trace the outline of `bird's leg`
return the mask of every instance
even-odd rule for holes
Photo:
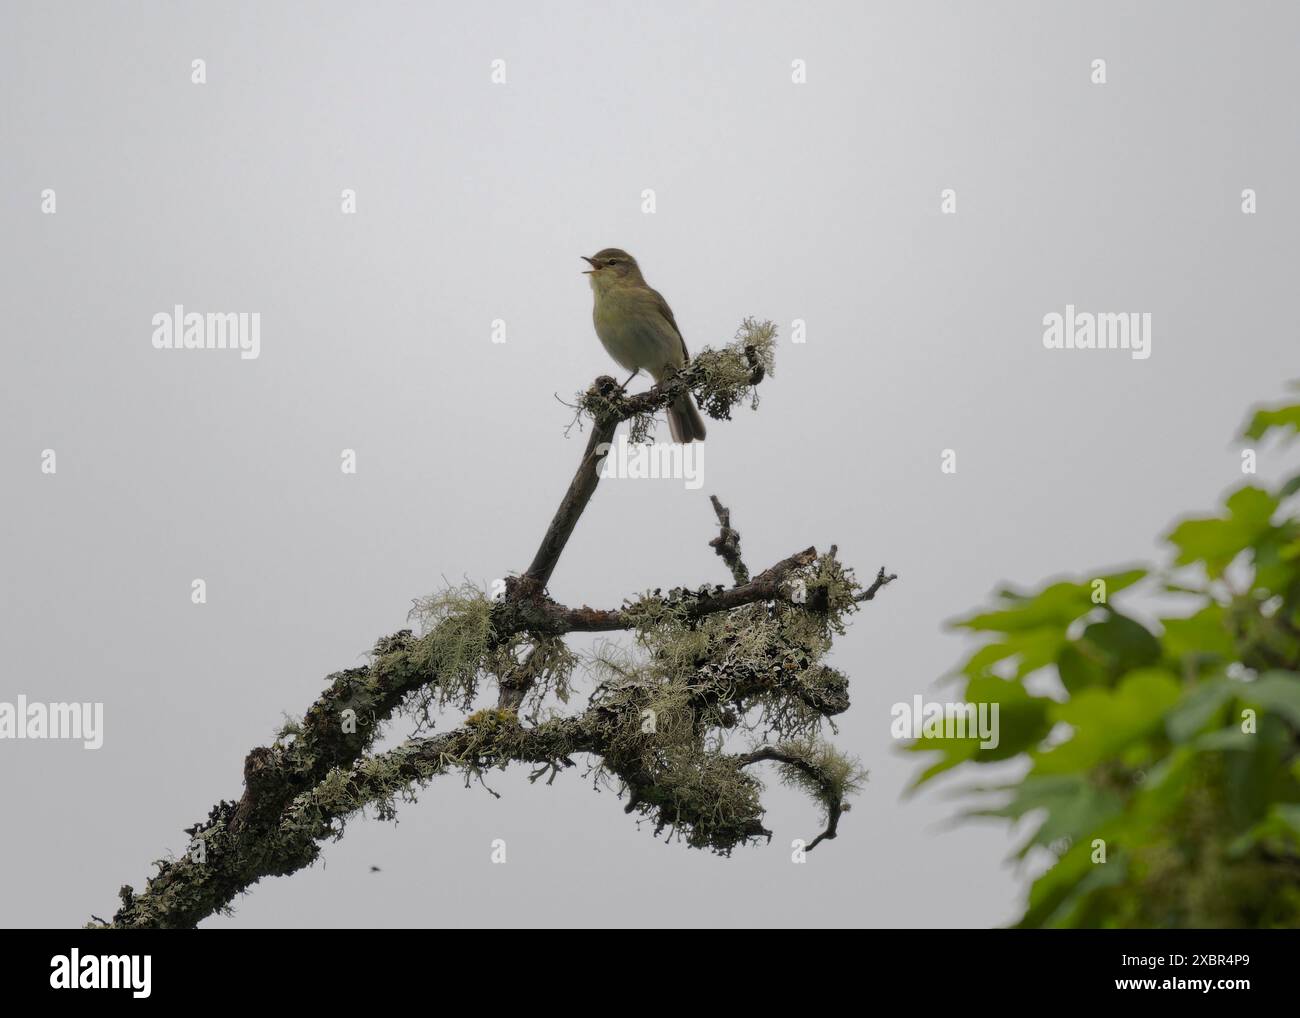
[[[632,373],[619,387],[626,394],[627,386],[640,371],[640,369],[635,369]]]

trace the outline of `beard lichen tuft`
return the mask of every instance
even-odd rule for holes
[[[839,808],[847,808],[847,798],[858,793],[868,780],[868,773],[857,758],[846,755],[830,744],[813,736],[807,736],[782,743],[778,748],[783,753],[804,763],[805,768],[796,763],[781,763],[779,772],[783,784],[803,791],[819,802],[822,808],[822,821]]]
[[[698,379],[692,386],[702,411],[715,419],[730,419],[733,407],[747,400],[753,410],[758,406],[757,384],[767,375],[774,374],[774,357],[777,328],[771,321],[759,322],[752,318],[745,318],[731,343],[719,350],[704,349],[692,359],[691,366]]]
[[[789,581],[807,597],[781,597],[699,617],[694,607],[715,593],[709,588],[651,591],[622,609],[634,626],[636,648],[604,644],[590,657],[590,668],[600,681],[590,703],[605,719],[600,741],[605,745],[596,774],[619,781],[629,796],[629,808],[689,845],[728,854],[737,844],[768,835],[762,826],[761,783],[746,771],[741,757],[724,752],[728,733],[737,729],[777,734],[783,751],[805,765],[782,768],[782,779],[809,790],[829,814],[839,814],[843,799],[855,792],[866,775],[859,765],[818,738],[823,724],[848,708],[848,679],[822,661],[847,616],[857,609],[857,584],[830,554],[793,573]]]
[[[659,767],[649,776],[653,780],[643,785],[629,784],[631,810],[653,821],[655,835],[668,831],[668,837],[679,837],[690,847],[708,849],[720,855],[730,855],[733,848],[771,835],[762,825],[761,782],[742,770],[737,757],[715,752],[701,752],[682,746],[665,752]]]
[[[847,617],[860,609],[861,605],[857,599],[864,589],[857,581],[851,568],[842,565],[836,555],[836,551],[833,547],[830,552],[822,555],[800,572],[799,578],[803,586],[804,605],[812,612],[824,619],[828,635],[844,635]]]
[[[467,710],[478,692],[478,677],[492,642],[491,603],[483,591],[471,584],[467,583],[416,600],[410,616],[421,624],[421,635],[404,651],[409,665],[428,676],[428,683],[410,707],[411,712],[427,718],[428,709],[434,701],[440,707],[451,704]]]
[[[496,678],[501,686],[526,690],[522,697],[522,705],[530,715],[539,712],[546,699],[553,694],[560,703],[567,704],[572,692],[572,677],[581,662],[579,658],[560,637],[537,637],[529,633],[517,633],[508,640],[493,647],[486,657],[483,670]]]

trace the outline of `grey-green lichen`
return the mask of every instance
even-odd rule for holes
[[[465,711],[469,708],[477,695],[487,656],[494,646],[492,622],[492,603],[481,589],[467,582],[418,599],[414,603],[409,617],[420,626],[420,635],[385,654],[382,648],[376,648],[376,667],[392,664],[425,678],[413,684],[412,692],[402,705],[402,712],[418,720],[419,731],[431,729],[438,713],[449,704]]]
[[[868,774],[858,759],[844,754],[829,743],[812,736],[805,736],[782,743],[777,747],[780,752],[806,765],[801,767],[798,763],[779,763],[779,772],[783,784],[801,790],[821,804],[823,823],[831,812],[842,806],[847,798],[860,792],[868,779]]]
[[[782,778],[808,791],[829,812],[860,787],[861,771],[816,736],[824,722],[848,707],[846,679],[822,660],[855,604],[856,581],[830,554],[790,571],[777,597],[713,613],[701,613],[700,606],[719,594],[718,587],[649,592],[624,608],[624,617],[633,624],[633,646],[608,641],[580,661],[559,638],[520,635],[488,648],[479,666],[506,684],[526,679],[530,693],[566,695],[579,663],[596,684],[584,713],[524,724],[516,710],[490,706],[468,716],[459,728],[434,738],[416,739],[328,774],[314,789],[298,798],[284,820],[292,835],[338,836],[346,818],[367,808],[384,820],[435,775],[458,772],[469,778],[520,761],[558,770],[583,753],[591,759],[590,774],[626,796],[626,810],[646,820],[655,831],[722,854],[769,833],[763,826],[762,785],[744,754],[728,750],[729,734],[742,730],[778,736],[782,753],[806,761],[804,770],[782,764]],[[467,624],[473,613],[463,590],[437,600],[437,626],[453,621],[452,646],[478,648],[487,623]],[[440,669],[474,662],[474,655],[444,655]]]
[[[466,583],[417,600],[410,615],[422,625],[422,635],[407,651],[411,664],[435,677],[439,707],[451,703],[466,707],[472,702],[477,691],[477,679],[492,638],[491,615],[492,605],[484,592],[471,584]]]
[[[772,322],[746,318],[740,326],[732,343],[719,350],[705,348],[692,358],[691,366],[699,372],[699,381],[692,386],[702,411],[715,418],[729,419],[732,408],[746,400],[755,410],[758,405],[757,385],[765,376],[774,374],[774,359],[777,328]]]
[[[699,615],[696,608],[717,592],[709,588],[649,592],[623,610],[634,625],[636,650],[606,643],[590,656],[589,667],[599,682],[590,704],[618,721],[605,731],[605,749],[597,776],[615,779],[629,793],[629,808],[651,819],[657,831],[669,828],[689,844],[725,853],[741,842],[766,834],[761,824],[760,783],[726,747],[728,733],[738,729],[776,736],[818,770],[818,781],[799,780],[824,805],[834,796],[837,802],[860,789],[859,771],[816,736],[825,722],[848,707],[847,679],[822,661],[847,616],[857,609],[858,583],[831,555],[824,555],[787,577],[788,597],[752,603],[723,612]]]
[[[558,637],[540,637],[530,633],[519,633],[495,646],[488,655],[484,665],[486,672],[497,678],[499,684],[523,691],[523,704],[532,714],[538,711],[552,694],[559,703],[567,705],[572,691],[571,680],[581,661],[563,639]]]

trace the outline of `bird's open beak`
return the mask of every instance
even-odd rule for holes
[[[591,274],[596,271],[599,267],[595,261],[591,258],[586,256],[579,256],[591,266],[591,269],[585,271],[581,274]]]

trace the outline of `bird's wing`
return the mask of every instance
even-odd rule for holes
[[[656,308],[672,327],[681,342],[684,364],[690,362],[689,353],[680,329],[676,322],[672,311],[664,298],[658,291],[647,287],[653,298]]]

